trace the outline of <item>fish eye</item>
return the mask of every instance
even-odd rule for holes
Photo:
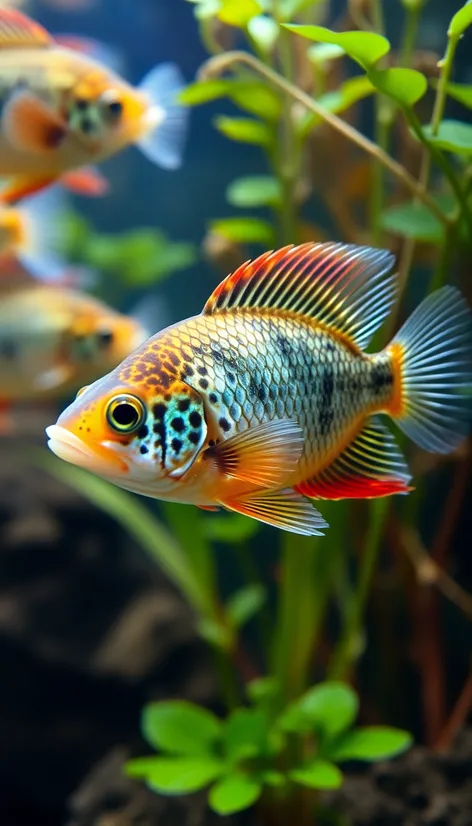
[[[114,119],[118,119],[121,115],[123,111],[123,105],[122,101],[118,98],[117,93],[113,90],[106,90],[101,97],[101,101],[108,114]]]
[[[87,385],[85,386],[84,386],[77,391],[76,398],[78,398],[88,389],[88,385]]]
[[[108,104],[108,110],[112,115],[116,117],[120,116],[123,110],[123,104],[119,101],[113,101]]]
[[[136,397],[129,395],[120,395],[110,400],[106,413],[107,422],[113,430],[122,433],[131,433],[140,428],[145,418],[145,409],[143,403]]]
[[[112,344],[113,340],[113,332],[110,330],[103,330],[98,332],[97,333],[97,340],[100,347],[106,347]]]

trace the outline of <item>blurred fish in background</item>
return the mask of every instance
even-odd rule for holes
[[[185,109],[176,103],[176,95],[184,84],[178,68],[172,64],[163,64],[152,69],[136,90],[106,66],[93,59],[86,51],[62,46],[40,25],[16,10],[0,8],[0,79],[4,99],[0,124],[0,175],[9,179],[11,184],[1,193],[3,201],[13,202],[54,182],[65,172],[106,159],[131,144],[137,144],[154,163],[168,169],[176,169],[181,162],[186,129],[187,115]]]
[[[0,290],[0,404],[3,411],[18,402],[51,401],[63,397],[112,368],[143,341],[148,334],[138,319],[121,314],[94,298],[71,288],[34,283],[30,284],[21,283],[16,286],[10,281],[8,286]]]

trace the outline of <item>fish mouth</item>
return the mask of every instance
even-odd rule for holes
[[[109,447],[99,444],[93,450],[77,436],[65,428],[58,425],[52,425],[46,428],[46,433],[48,437],[48,447],[58,457],[72,464],[96,473],[110,475],[117,472],[128,472],[128,467],[122,457],[116,455],[114,451]]]

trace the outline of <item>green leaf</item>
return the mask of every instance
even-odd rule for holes
[[[444,227],[430,211],[426,206],[412,202],[387,207],[380,215],[380,224],[382,228],[391,233],[423,242],[442,245],[444,237]]]
[[[280,772],[273,770],[268,770],[261,773],[261,778],[263,783],[274,788],[281,788],[287,783],[287,779],[285,775]]]
[[[264,118],[270,121],[278,121],[282,112],[282,104],[280,96],[275,92],[263,84],[252,81],[230,81],[231,85],[228,95],[233,102],[240,108],[258,117]]]
[[[255,520],[251,519],[239,514],[232,514],[223,516],[216,515],[209,518],[203,519],[203,532],[206,538],[213,542],[222,542],[230,544],[237,544],[248,541],[254,537],[260,530],[260,524]]]
[[[227,201],[233,206],[243,208],[252,208],[266,206],[274,206],[280,203],[282,197],[280,183],[275,177],[260,175],[241,178],[235,180],[227,187],[226,194]]]
[[[191,106],[198,105],[218,99],[227,95],[231,90],[233,83],[232,81],[223,79],[210,79],[200,81],[190,84],[179,93],[179,101],[184,104]]]
[[[248,22],[247,29],[253,40],[260,50],[267,54],[271,52],[279,36],[279,28],[277,24],[271,17],[264,15],[259,15],[254,17]]]
[[[221,776],[225,768],[223,763],[207,756],[200,756],[196,758],[186,758],[182,757],[168,758],[156,757],[154,766],[146,777],[146,783],[154,790],[162,794],[173,795],[192,793],[208,786],[212,781]]]
[[[463,105],[472,110],[472,85],[468,84],[448,82],[445,87],[448,95]]]
[[[246,691],[249,699],[255,704],[262,704],[275,698],[280,695],[280,685],[277,679],[273,677],[262,677],[253,680],[246,685]]]
[[[145,707],[142,717],[142,726],[143,736],[154,748],[182,755],[199,755],[210,751],[222,733],[222,723],[207,709],[183,700],[173,700],[164,702],[152,703]]]
[[[346,54],[366,69],[373,67],[390,49],[390,43],[386,38],[373,32],[353,31],[339,33],[320,26],[289,24],[283,24],[287,29],[311,40],[321,42],[333,44],[342,48]]]
[[[318,43],[308,48],[307,55],[311,62],[322,67],[324,67],[326,63],[334,59],[337,59],[345,54],[344,49],[339,45],[328,43]]]
[[[274,141],[274,135],[272,130],[263,122],[247,118],[235,118],[224,116],[217,116],[214,121],[215,128],[227,137],[235,141],[247,143],[262,146],[268,146]]]
[[[208,800],[210,808],[219,815],[227,815],[247,809],[256,803],[260,796],[262,791],[262,784],[254,779],[238,774],[234,774],[223,778],[213,786],[209,793]]]
[[[224,97],[228,97],[240,108],[258,117],[277,122],[282,112],[282,104],[280,96],[274,91],[262,83],[252,80],[220,79],[210,79],[197,82],[186,87],[179,95],[180,102],[187,105],[198,105]]]
[[[301,12],[307,9],[313,10],[317,6],[323,4],[326,0],[277,0],[277,9],[280,20],[288,21],[288,20],[292,19]]]
[[[251,19],[255,16],[260,14],[261,10],[260,4],[255,0],[221,0],[219,11],[217,13],[218,18],[226,24],[241,28],[245,28]]]
[[[316,759],[300,767],[289,772],[290,778],[300,784],[307,787],[317,789],[335,789],[341,787],[343,780],[343,774],[336,766],[329,762],[322,760]]]
[[[154,770],[157,761],[161,759],[156,756],[147,756],[149,757],[134,758],[128,761],[124,765],[124,772],[127,776],[135,778],[144,778]]]
[[[412,745],[412,737],[407,731],[386,727],[365,727],[356,729],[343,735],[341,739],[327,750],[328,757],[335,762],[350,760],[375,761],[393,757],[407,750]]]
[[[226,605],[226,611],[228,619],[234,628],[240,628],[250,620],[260,610],[266,599],[266,593],[264,587],[255,583],[244,587],[231,596]]]
[[[356,693],[347,685],[337,682],[324,682],[307,691],[296,704],[304,716],[309,719],[316,729],[322,732],[325,737],[331,737],[349,728],[356,719],[358,712],[358,699]]]
[[[260,243],[268,248],[274,243],[274,231],[272,226],[269,222],[256,218],[228,218],[213,221],[210,225],[211,231],[221,235],[230,241],[243,244]]]
[[[238,708],[233,711],[225,722],[223,733],[223,741],[225,753],[229,761],[235,762],[265,753],[267,745],[267,729],[266,718],[263,712],[258,709]]]
[[[395,67],[387,70],[370,70],[368,76],[375,87],[381,92],[402,106],[410,107],[423,97],[427,90],[427,79],[421,72],[412,69]]]
[[[230,650],[234,641],[234,635],[232,630],[228,625],[224,625],[208,618],[200,618],[197,623],[197,630],[201,637],[207,641],[210,645],[219,650],[226,651]]]
[[[318,99],[318,103],[325,109],[335,114],[340,114],[356,103],[374,92],[375,88],[367,76],[358,76],[345,81],[338,89],[323,95]],[[323,122],[322,117],[307,111],[298,124],[298,132],[303,138],[309,131]]]
[[[441,149],[463,155],[472,155],[472,125],[451,119],[452,120],[443,120],[440,124],[436,135],[433,135],[430,125],[423,126],[423,131],[427,139],[433,144]]]
[[[468,0],[463,7],[453,16],[449,24],[448,35],[451,38],[458,39],[472,23],[472,3]]]

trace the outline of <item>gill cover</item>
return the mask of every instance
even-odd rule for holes
[[[205,443],[207,435],[207,427],[203,403],[200,395],[182,382],[178,389],[153,401],[150,412],[153,446],[155,453],[155,458],[159,460],[162,470],[172,477],[178,479],[190,468]]]

